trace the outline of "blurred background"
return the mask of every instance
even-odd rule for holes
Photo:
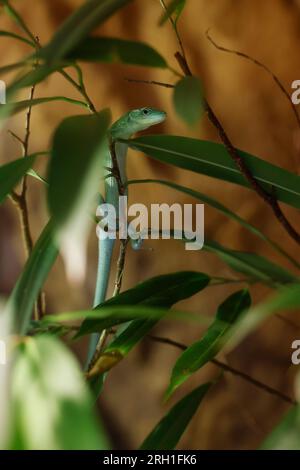
[[[289,105],[272,80],[263,70],[239,57],[218,51],[210,44],[205,35],[208,28],[212,37],[222,46],[242,51],[256,58],[272,69],[292,94],[291,83],[300,77],[300,2],[296,0],[188,0],[179,24],[180,31],[192,72],[201,78],[207,98],[236,146],[296,173],[300,169],[300,132]],[[169,380],[171,368],[180,352],[174,348],[146,340],[110,373],[99,406],[104,420],[116,448],[133,448],[139,445],[164,412],[163,395]],[[228,373],[224,373],[219,383],[208,395],[181,442],[182,449],[235,449],[256,448],[289,407],[283,401]],[[206,118],[193,130],[187,129],[174,114],[170,89],[127,82],[125,78],[165,81],[175,83],[176,77],[169,71],[104,64],[84,64],[83,68],[87,89],[97,108],[111,107],[114,120],[130,109],[147,105],[167,110],[168,120],[154,131],[217,140],[218,136]],[[300,251],[280,227],[270,211],[254,193],[242,188],[159,164],[137,153],[131,153],[128,170],[129,178],[160,178],[175,181],[215,197],[272,238],[279,241],[296,258]],[[292,341],[300,337],[300,329],[274,317],[226,357],[220,358],[232,366],[292,396],[293,374],[290,358]],[[188,252],[178,243],[166,241],[147,241],[153,251],[132,252],[129,248],[123,288],[127,288],[151,276],[184,269],[198,270],[217,276],[239,276],[233,273],[214,256],[203,252]],[[98,32],[105,35],[147,42],[159,51],[173,67],[177,67],[174,55],[178,47],[169,24],[157,27],[162,10],[158,0],[136,0],[108,21]],[[68,284],[61,259],[56,262],[45,288],[48,314],[89,307],[92,303],[97,257],[96,238],[93,232],[90,238],[87,277],[80,290]],[[0,208],[0,297],[9,295],[25,261],[18,217],[15,208],[8,199]],[[32,32],[45,44],[59,25],[82,1],[78,0],[17,0],[12,3],[26,20]],[[284,265],[284,261],[267,246],[232,222],[205,207],[205,238],[216,240],[228,247],[262,254]],[[57,102],[33,108],[30,153],[48,149],[51,136],[55,128],[64,117],[82,111],[70,105]],[[214,315],[217,305],[235,289],[222,286],[208,288],[188,302],[177,305],[182,309]],[[43,186],[34,179],[29,179],[30,223],[35,241],[48,218]],[[163,187],[147,185],[142,186],[131,187],[130,201],[146,203],[191,202],[188,198]],[[10,120],[1,132],[0,164],[10,161],[21,155],[20,144],[9,135],[8,129],[23,136],[25,116],[21,114]],[[192,325],[168,320],[155,329],[155,333],[189,344],[201,336],[201,330]],[[36,88],[36,96],[63,95],[79,98],[73,88],[58,75],[53,75]],[[27,46],[1,37],[0,48],[1,65],[15,62],[29,51]],[[208,364],[202,372],[191,379],[176,396],[176,400],[194,386],[211,377],[216,377],[217,367]],[[15,30],[14,22],[1,13],[0,29]],[[254,286],[251,291],[254,301],[262,299],[269,290]],[[299,213],[285,206],[285,213],[300,228]],[[84,357],[86,344],[78,343],[74,347],[81,361]],[[297,323],[297,312],[285,315]],[[45,162],[41,161],[38,168],[42,175],[45,171]],[[28,89],[22,96],[27,99]]]

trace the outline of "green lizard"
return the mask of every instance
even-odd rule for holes
[[[141,131],[161,122],[165,120],[166,116],[166,112],[146,107],[145,108],[137,109],[130,111],[124,115],[111,126],[109,133],[110,140],[115,143],[115,151],[118,163],[122,184],[126,184],[126,165],[127,145],[116,141],[119,139],[127,139],[137,132]],[[95,293],[93,305],[94,307],[105,301],[110,272],[112,256],[115,240],[107,238],[103,240],[99,239],[99,254]],[[117,217],[119,213],[119,191],[117,182],[115,176],[110,176],[110,168],[113,167],[111,154],[108,148],[104,165],[105,167],[105,203],[113,205],[116,211]],[[96,334],[92,336],[89,353],[89,358],[91,358],[95,350],[100,335]],[[140,245],[135,242],[135,247]]]

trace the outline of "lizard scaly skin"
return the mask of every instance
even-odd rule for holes
[[[119,139],[127,139],[137,132],[141,131],[161,122],[165,120],[166,116],[166,112],[146,107],[140,109],[136,109],[128,112],[113,124],[110,129],[110,138],[115,144],[115,150],[122,182],[124,185],[126,182],[126,167],[127,145],[116,141]],[[93,305],[95,307],[105,301],[109,279],[111,266],[111,262],[115,241],[116,240],[107,238],[103,240],[99,239],[99,252],[97,276],[95,293]],[[108,147],[104,165],[105,169],[105,203],[114,205],[118,218],[119,210],[119,193],[117,181],[114,176],[109,176],[109,168],[113,167],[111,155]],[[98,333],[92,336],[89,351],[89,358],[91,358],[95,350],[99,337]]]

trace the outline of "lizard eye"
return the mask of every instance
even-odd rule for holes
[[[146,108],[143,109],[143,114],[146,115],[148,115],[149,114],[149,110]]]

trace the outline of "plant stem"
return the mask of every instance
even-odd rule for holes
[[[225,130],[207,100],[204,98],[204,109],[205,109],[209,119],[218,132],[220,138],[228,153],[250,185],[255,192],[269,205],[278,221],[282,225],[285,230],[296,243],[300,245],[300,235],[288,220],[282,211],[274,194],[267,192],[254,177],[241,156],[233,145]],[[187,76],[192,76],[191,70],[184,56],[180,52],[176,52],[175,56],[183,72]]]
[[[250,375],[216,359],[211,359],[209,362],[219,367],[223,370],[241,378],[249,383],[262,390],[277,397],[286,402],[293,405],[297,405],[297,401],[288,396],[280,391],[258,380],[251,377]],[[148,338],[152,340],[163,344],[167,344],[175,347],[184,351],[188,348],[186,345],[168,338],[157,336],[152,335],[148,335]]]
[[[147,84],[156,85],[168,88],[175,88],[175,85],[169,83],[152,80],[146,80],[130,78],[125,78],[126,81],[133,83],[138,83]]]
[[[285,230],[296,243],[300,245],[300,235],[288,220],[281,209],[276,198],[276,195],[265,190],[255,178],[238,152],[232,143],[222,125],[207,100],[203,99],[204,107],[209,119],[218,132],[220,138],[228,153],[248,182],[250,186],[271,208],[276,218]],[[193,76],[187,60],[182,41],[175,21],[169,15],[169,19],[176,36],[180,51],[175,53],[175,57],[182,71],[185,76]],[[164,0],[159,0],[163,8],[167,13],[167,9]],[[300,121],[297,111],[296,116]],[[276,81],[276,83],[280,86],[280,82]]]

